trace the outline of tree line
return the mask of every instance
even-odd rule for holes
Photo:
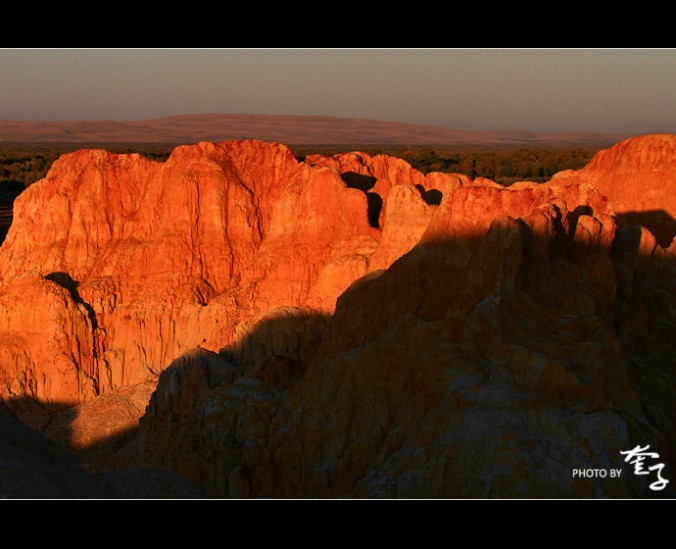
[[[361,150],[371,155],[387,154],[401,158],[423,173],[435,171],[464,174],[472,178],[486,177],[506,186],[521,180],[544,182],[557,172],[568,169],[579,169],[586,165],[599,148],[586,147],[554,148],[506,148],[490,150],[467,147],[432,146],[399,148],[394,147],[378,148],[356,145],[352,148],[343,146],[313,146],[291,147],[298,160],[303,160],[307,155],[316,153],[328,155],[355,150]],[[125,145],[95,144],[95,147],[78,145],[40,147],[28,145],[0,148],[0,189],[18,188],[25,187],[44,177],[54,161],[62,154],[80,148],[105,148],[111,152],[126,153],[137,152],[155,161],[164,161],[176,145],[155,144]]]
[[[0,145],[0,190],[12,190],[24,188],[45,177],[53,162],[62,155],[75,150],[87,148],[101,148],[116,153],[139,153],[153,160],[162,161],[167,159],[175,145],[155,144],[141,144],[137,146],[103,144],[94,143],[90,144],[47,144],[43,145],[25,144],[8,144],[4,146]]]
[[[60,153],[54,152],[37,152],[31,153],[8,151],[2,151],[0,154],[0,182],[3,189],[25,187],[44,177],[52,163],[60,156]]]
[[[457,173],[462,173],[472,178],[485,177],[507,186],[517,181],[526,181],[544,182],[548,180],[557,172],[569,169],[579,169],[585,166],[599,149],[578,147],[574,148],[524,148],[488,151],[457,151],[445,149],[437,150],[430,147],[424,147],[416,150],[410,149],[401,151],[398,156],[410,163],[413,167],[424,173],[435,171]]]

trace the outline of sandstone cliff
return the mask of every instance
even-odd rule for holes
[[[611,201],[617,214],[619,227],[642,225],[648,228],[663,246],[668,247],[676,234],[676,195],[673,184],[676,167],[676,136],[671,134],[659,134],[636,137],[626,140],[596,154],[589,164],[580,170],[561,172],[552,179],[591,183]]]
[[[660,246],[650,232],[619,216],[613,192],[624,209],[652,212],[653,203],[632,201],[616,173],[656,173],[676,158],[663,151],[673,136],[649,136],[598,154],[585,170],[561,173],[546,184],[521,183],[509,188],[455,174],[421,174],[399,159],[354,153],[296,161],[283,145],[251,141],[178,147],[164,165],[135,156],[85,150],[62,157],[46,177],[17,199],[13,226],[0,252],[0,397],[15,414],[79,449],[97,471],[107,466],[165,468],[188,476],[210,496],[372,497],[645,496],[647,484],[627,470],[621,479],[572,479],[573,467],[622,467],[619,451],[650,442],[674,468],[676,415],[670,403],[674,385],[674,251]],[[79,403],[69,420],[48,410]],[[662,187],[673,189],[674,181],[661,174]],[[159,380],[146,411],[143,403]],[[136,418],[145,412],[136,435]]]

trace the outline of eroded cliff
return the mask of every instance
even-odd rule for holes
[[[248,141],[178,147],[164,165],[135,156],[85,150],[62,157],[45,177],[16,200],[15,220],[0,253],[0,396],[12,412],[86,453],[99,439],[132,430],[120,444],[86,455],[98,470],[107,466],[165,468],[187,475],[212,497],[437,497],[640,496],[648,494],[645,480],[626,470],[620,479],[573,479],[571,470],[581,467],[622,467],[619,451],[650,443],[674,469],[676,416],[671,405],[675,368],[674,249],[661,247],[649,231],[619,217],[614,197],[624,210],[650,211],[654,204],[632,198],[617,173],[657,173],[672,161],[674,136],[648,136],[603,152],[581,171],[561,173],[545,184],[519,183],[509,188],[455,174],[421,174],[399,159],[355,153],[297,161],[281,144]],[[55,418],[49,407],[78,404],[73,422]],[[99,402],[132,410],[103,422]],[[649,180],[673,191],[674,181],[664,174]],[[142,404],[160,378],[146,411]],[[47,412],[25,404],[37,400]],[[91,428],[105,423],[106,433]]]

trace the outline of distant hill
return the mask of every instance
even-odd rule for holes
[[[467,131],[431,126],[361,119],[318,116],[264,115],[240,114],[194,114],[139,121],[22,121],[0,120],[0,141],[21,142],[120,143],[124,142],[183,143],[187,144],[202,141],[215,142],[247,138],[281,142],[289,145],[306,144],[400,144],[404,145],[461,144],[509,145],[545,145],[549,144],[607,146],[622,140],[626,136],[617,134],[582,132],[531,132],[516,130],[482,131]]]

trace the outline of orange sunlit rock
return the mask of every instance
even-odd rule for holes
[[[565,180],[590,183],[602,194],[608,197],[618,216],[618,225],[625,228],[634,225],[642,225],[650,229],[664,247],[668,247],[676,232],[676,195],[673,188],[673,178],[676,171],[676,134],[657,134],[636,137],[623,141],[608,149],[601,151],[594,156],[587,166],[577,171],[565,171],[555,175],[553,181]]]
[[[136,155],[114,155],[101,150],[84,150],[62,156],[53,166],[46,178],[27,189],[15,202],[15,221],[0,252],[0,274],[6,308],[0,351],[9,358],[2,364],[4,382],[0,392],[6,400],[27,395],[45,402],[82,402],[115,388],[154,379],[174,358],[198,345],[217,351],[230,343],[238,326],[273,308],[308,304],[321,313],[332,313],[336,299],[355,279],[386,267],[413,247],[426,227],[430,208],[421,195],[429,187],[424,176],[395,158],[345,155],[338,160],[326,159],[313,165],[297,162],[288,148],[280,144],[248,141],[178,147],[164,164]],[[34,288],[42,286],[64,295],[39,316],[33,310],[45,300],[24,289],[28,275]],[[382,196],[349,179],[360,170]],[[436,174],[437,185],[457,186],[456,177]],[[384,201],[395,186],[397,197],[388,208]]]
[[[0,399],[19,415],[26,399],[70,410],[47,429],[55,439],[94,453],[97,468],[116,447],[107,437],[134,442],[112,461],[132,466],[166,468],[187,475],[209,495],[221,497],[442,497],[633,496],[646,490],[630,480],[595,484],[573,483],[569,471],[581,460],[603,460],[649,432],[668,460],[675,456],[672,378],[662,373],[673,358],[674,249],[665,250],[649,229],[627,226],[617,207],[649,212],[655,206],[622,187],[631,177],[648,187],[658,180],[647,166],[657,165],[666,189],[674,186],[661,167],[676,161],[666,136],[653,136],[599,154],[585,170],[561,173],[545,184],[522,182],[506,189],[491,181],[441,173],[422,174],[400,159],[357,152],[326,157],[314,155],[299,163],[288,148],[275,142],[241,141],[178,147],[165,163],[89,149],[62,156],[45,177],[17,198],[13,224],[0,251]],[[639,180],[637,165],[653,174]],[[146,410],[142,403],[157,383]],[[142,414],[138,437],[133,430]]]

